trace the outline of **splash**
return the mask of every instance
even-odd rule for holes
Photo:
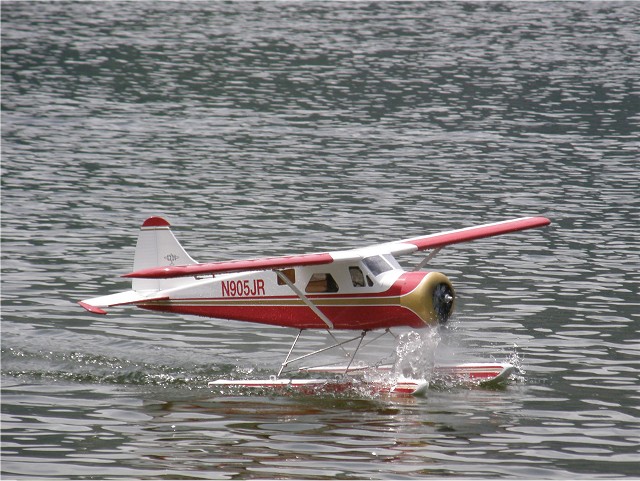
[[[514,342],[512,352],[506,357],[505,362],[506,362],[514,366],[515,370],[511,377],[518,382],[524,382],[526,378],[525,377],[526,371],[523,366],[524,360],[518,352],[518,345]]]
[[[439,330],[434,328],[408,332],[399,336],[396,345],[396,361],[392,373],[396,379],[407,378],[429,381],[433,374],[435,362],[435,352],[442,339]]]

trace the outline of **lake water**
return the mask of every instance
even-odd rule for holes
[[[418,479],[436,477],[583,479],[640,476],[640,196],[640,4],[633,2],[341,3],[235,2],[2,2],[2,479],[102,478],[187,479]],[[150,215],[165,215],[189,253],[199,262],[342,249],[529,215],[545,215],[553,221],[551,227],[445,248],[429,265],[449,275],[458,293],[457,311],[449,329],[425,343],[422,354],[447,361],[510,360],[519,366],[518,375],[503,390],[448,386],[430,390],[425,398],[225,394],[207,389],[207,381],[220,377],[261,377],[276,372],[296,331],[236,322],[119,309],[98,317],[79,309],[74,301],[126,289],[139,224]],[[323,333],[309,333],[304,347],[321,346]],[[406,256],[398,260],[409,268],[422,258]],[[385,355],[395,349],[392,340],[383,346]]]

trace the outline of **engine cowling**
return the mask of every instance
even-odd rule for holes
[[[455,291],[450,281],[444,274],[437,272],[416,272],[409,274],[415,276],[421,276],[421,279],[406,283],[406,290],[401,299],[401,305],[414,311],[427,325],[446,324],[454,311],[455,299]]]

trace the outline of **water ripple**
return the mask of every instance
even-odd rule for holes
[[[162,476],[219,479],[266,477],[408,479],[436,476],[555,478],[636,476],[640,425],[638,409],[640,242],[637,235],[638,201],[638,7],[633,2],[541,3],[381,3],[161,2],[111,3],[5,2],[2,6],[2,475],[14,478],[152,478]],[[421,399],[391,400],[353,396],[221,396],[204,387],[210,378],[267,376],[277,369],[294,334],[284,329],[126,310],[99,319],[78,309],[75,300],[127,288],[119,275],[130,270],[138,224],[149,215],[165,215],[188,250],[201,261],[348,248],[523,215],[546,215],[554,221],[550,228],[444,249],[429,265],[448,274],[456,286],[459,311],[437,344],[437,355],[446,360],[512,360],[520,372],[506,390],[488,390],[446,386]],[[323,336],[310,333],[303,348],[324,346]],[[397,348],[392,343],[379,346],[386,354]],[[401,258],[403,266],[415,265],[417,259]],[[409,363],[423,370],[425,358]]]

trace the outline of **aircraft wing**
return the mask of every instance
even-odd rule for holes
[[[550,220],[544,217],[524,217],[500,222],[487,224],[449,231],[423,236],[410,238],[395,242],[388,243],[380,245],[381,250],[385,250],[389,253],[394,254],[404,254],[414,252],[420,250],[435,249],[454,244],[468,242],[475,240],[519,231],[534,228],[542,227],[550,224]]]
[[[510,220],[401,240],[358,249],[314,254],[227,261],[187,265],[146,268],[122,276],[127,278],[163,279],[248,271],[282,269],[303,266],[329,264],[333,262],[356,261],[366,256],[387,253],[394,255],[411,253],[420,250],[439,248],[448,245],[455,244],[548,225],[550,221],[543,217],[524,217]]]
[[[169,266],[145,269],[123,275],[123,277],[130,278],[141,278],[162,279],[203,275],[260,270],[283,269],[291,267],[316,265],[333,263],[334,259],[329,253],[322,253],[318,254],[311,254],[243,260],[226,261],[179,266]]]

